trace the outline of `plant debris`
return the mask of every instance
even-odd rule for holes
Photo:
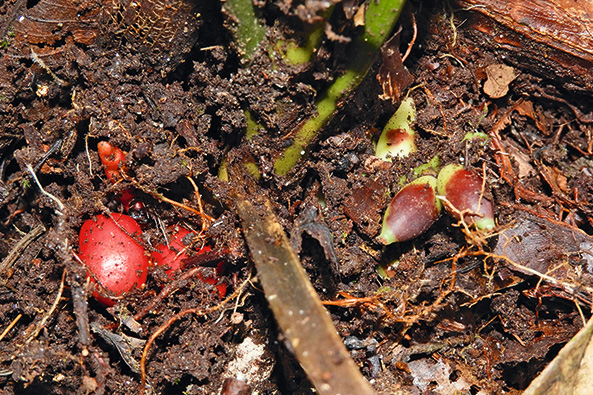
[[[0,387],[7,393],[127,394],[131,391],[179,394],[299,394],[356,381],[342,392],[517,394],[538,383],[562,369],[565,354],[588,363],[588,331],[571,341],[591,318],[593,261],[593,68],[589,3],[564,0],[419,2],[415,0],[344,1],[36,0],[8,0],[0,3]],[[151,262],[143,287],[130,287],[107,308],[96,301],[78,250],[80,229],[85,221],[125,213],[140,226],[136,236],[147,257],[170,242],[171,227],[180,226],[193,236],[184,242],[179,272]],[[377,239],[387,206],[403,186],[422,176],[435,176],[449,163],[481,171],[484,198],[491,202],[495,214],[483,230],[471,225],[468,215],[442,216],[414,239],[383,246]],[[416,108],[406,125],[414,134],[414,150],[389,162],[375,156],[376,141],[404,98]],[[272,259],[280,247],[290,255],[290,268],[298,268],[300,278],[271,284],[260,261]],[[98,143],[122,150],[108,177],[103,170]],[[331,342],[322,341],[322,331],[309,328],[305,339],[293,329],[321,316]],[[273,216],[273,238],[254,236],[255,229]],[[253,206],[242,211],[236,200],[238,190]],[[315,299],[317,315],[299,307]],[[306,359],[314,359],[324,369],[310,369]],[[582,389],[579,379],[569,379],[570,386]],[[303,320],[293,318],[302,309]]]

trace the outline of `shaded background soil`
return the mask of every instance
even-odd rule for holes
[[[176,321],[154,341],[146,359],[148,392],[198,394],[225,393],[311,393],[311,386],[277,329],[257,280],[230,197],[238,189],[269,197],[321,299],[334,302],[328,310],[352,357],[378,393],[517,393],[526,387],[588,319],[593,264],[591,235],[593,224],[593,112],[586,54],[573,55],[573,69],[560,66],[568,51],[544,41],[528,45],[534,39],[467,7],[472,2],[427,4],[411,2],[400,17],[402,54],[413,40],[412,52],[404,63],[413,77],[408,89],[419,110],[416,122],[418,152],[391,164],[375,159],[373,143],[399,102],[380,98],[379,60],[354,94],[346,99],[305,156],[286,177],[274,175],[273,162],[292,141],[291,131],[314,112],[315,97],[344,69],[347,39],[357,33],[352,19],[359,4],[350,0],[336,4],[315,60],[299,67],[285,62],[273,44],[302,32],[327,5],[322,2],[260,1],[255,8],[268,33],[249,65],[243,62],[233,42],[230,19],[218,1],[10,0],[0,5],[0,239],[0,331],[7,329],[0,342],[0,385],[6,393],[128,393],[140,387],[139,363],[145,340],[180,310],[204,309],[221,304],[220,285],[224,283],[231,301],[208,315],[188,315]],[[167,226],[181,224],[198,232],[193,251],[206,243],[220,253],[203,267],[204,276],[215,274],[212,263],[225,259],[225,273],[212,284],[183,277],[163,300],[151,304],[164,285],[171,282],[162,268],[152,267],[146,288],[127,294],[108,310],[90,297],[85,269],[75,260],[81,223],[96,214],[123,212],[117,195],[130,187],[143,206],[136,214],[143,227],[143,242],[149,247],[164,241]],[[414,179],[413,169],[438,155],[441,164],[462,163],[486,174],[486,196],[495,202],[498,227],[492,234],[463,233],[453,220],[443,215],[428,232],[411,241],[385,247],[376,241],[385,207],[405,179]],[[104,140],[126,151],[126,177],[114,184],[106,179],[95,146]],[[257,164],[260,174],[258,181],[240,167],[245,161]],[[247,113],[259,126],[259,133],[246,139]],[[494,93],[485,83],[499,80],[508,93]],[[220,166],[230,169],[230,184],[219,179]],[[543,281],[533,271],[550,274],[556,281]],[[32,165],[44,195],[26,167]],[[49,193],[65,205],[61,212]],[[169,203],[181,202],[193,211]]]

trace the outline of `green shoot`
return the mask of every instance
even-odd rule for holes
[[[370,2],[365,15],[365,25],[363,33],[354,40],[349,49],[350,58],[351,60],[346,72],[337,78],[317,102],[317,114],[301,125],[294,135],[294,141],[275,162],[274,167],[275,173],[282,176],[288,173],[297,162],[305,153],[307,148],[323,126],[332,118],[337,108],[338,101],[344,98],[356,88],[366,75],[373,63],[383,42],[389,37],[404,5],[404,0],[381,0]]]

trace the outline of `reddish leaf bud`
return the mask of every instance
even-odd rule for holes
[[[495,226],[494,217],[494,209],[491,201],[483,197],[482,184],[483,186],[483,179],[479,173],[464,169],[462,165],[456,164],[451,164],[444,167],[438,175],[437,188],[439,195],[444,196],[447,200],[458,212],[454,211],[447,207],[449,214],[460,220],[459,212],[468,211],[464,216],[464,221],[469,225],[474,224],[479,229],[491,229]]]
[[[417,150],[415,143],[415,133],[411,125],[415,121],[416,113],[414,102],[411,97],[404,99],[397,110],[385,126],[378,140],[375,153],[376,156],[384,160],[391,162],[392,158],[401,158],[406,157],[411,153]]]
[[[408,184],[400,190],[391,202],[384,215],[382,231],[378,239],[381,243],[386,244],[405,241],[413,238],[423,233],[438,219],[441,208],[441,202],[436,196],[436,178],[431,176],[424,176]]]

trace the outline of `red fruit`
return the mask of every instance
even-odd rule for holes
[[[104,141],[100,141],[97,145],[99,156],[104,167],[106,175],[110,180],[114,180],[119,177],[120,165],[124,162],[126,154],[119,148],[110,144],[110,143]]]
[[[179,226],[178,229],[174,234],[172,238],[169,242],[169,246],[162,244],[156,246],[157,251],[152,251],[152,257],[155,265],[166,265],[170,267],[166,272],[172,278],[173,273],[181,269],[181,264],[184,259],[189,258],[185,251],[187,246],[183,244],[182,240],[192,232]],[[206,246],[199,251],[202,252],[210,251],[210,247]]]
[[[447,211],[455,218],[460,219],[459,212],[468,210],[468,214],[464,214],[464,221],[469,225],[473,224],[480,229],[491,229],[495,227],[494,216],[494,208],[492,202],[482,196],[483,177],[476,172],[464,169],[462,165],[456,164],[451,164],[444,167],[440,172],[438,176],[437,188],[440,195],[444,196],[448,201],[458,212],[456,212],[447,207]]]
[[[389,205],[384,216],[382,230],[378,240],[384,244],[406,241],[415,237],[423,233],[438,219],[441,208],[441,202],[436,196],[435,190],[436,186],[436,178],[431,176],[424,176],[408,184],[398,192]]]
[[[171,279],[175,272],[180,270],[184,259],[189,258],[185,251],[187,247],[183,243],[183,239],[192,232],[182,227],[175,227],[178,229],[174,234],[172,238],[169,242],[169,246],[164,244],[160,244],[155,247],[158,251],[153,251],[152,254],[153,261],[155,265],[166,265],[170,267],[166,272]],[[199,273],[198,278],[206,284],[216,285],[220,299],[224,297],[226,293],[226,283],[219,283],[219,279],[214,276],[204,276]],[[197,254],[211,251],[211,247],[206,245],[199,250]],[[217,267],[217,274],[221,274],[223,270],[223,262],[220,262]]]
[[[114,214],[113,219],[104,215],[99,215],[94,219],[87,220],[81,228],[79,238],[80,258],[88,268],[90,277],[96,281],[106,290],[117,296],[129,291],[135,286],[141,288],[146,282],[149,259],[143,248],[131,235],[137,236],[141,234],[141,230],[138,224],[131,217],[121,214]],[[115,301],[94,291],[93,295],[98,301],[107,306],[113,306]]]

